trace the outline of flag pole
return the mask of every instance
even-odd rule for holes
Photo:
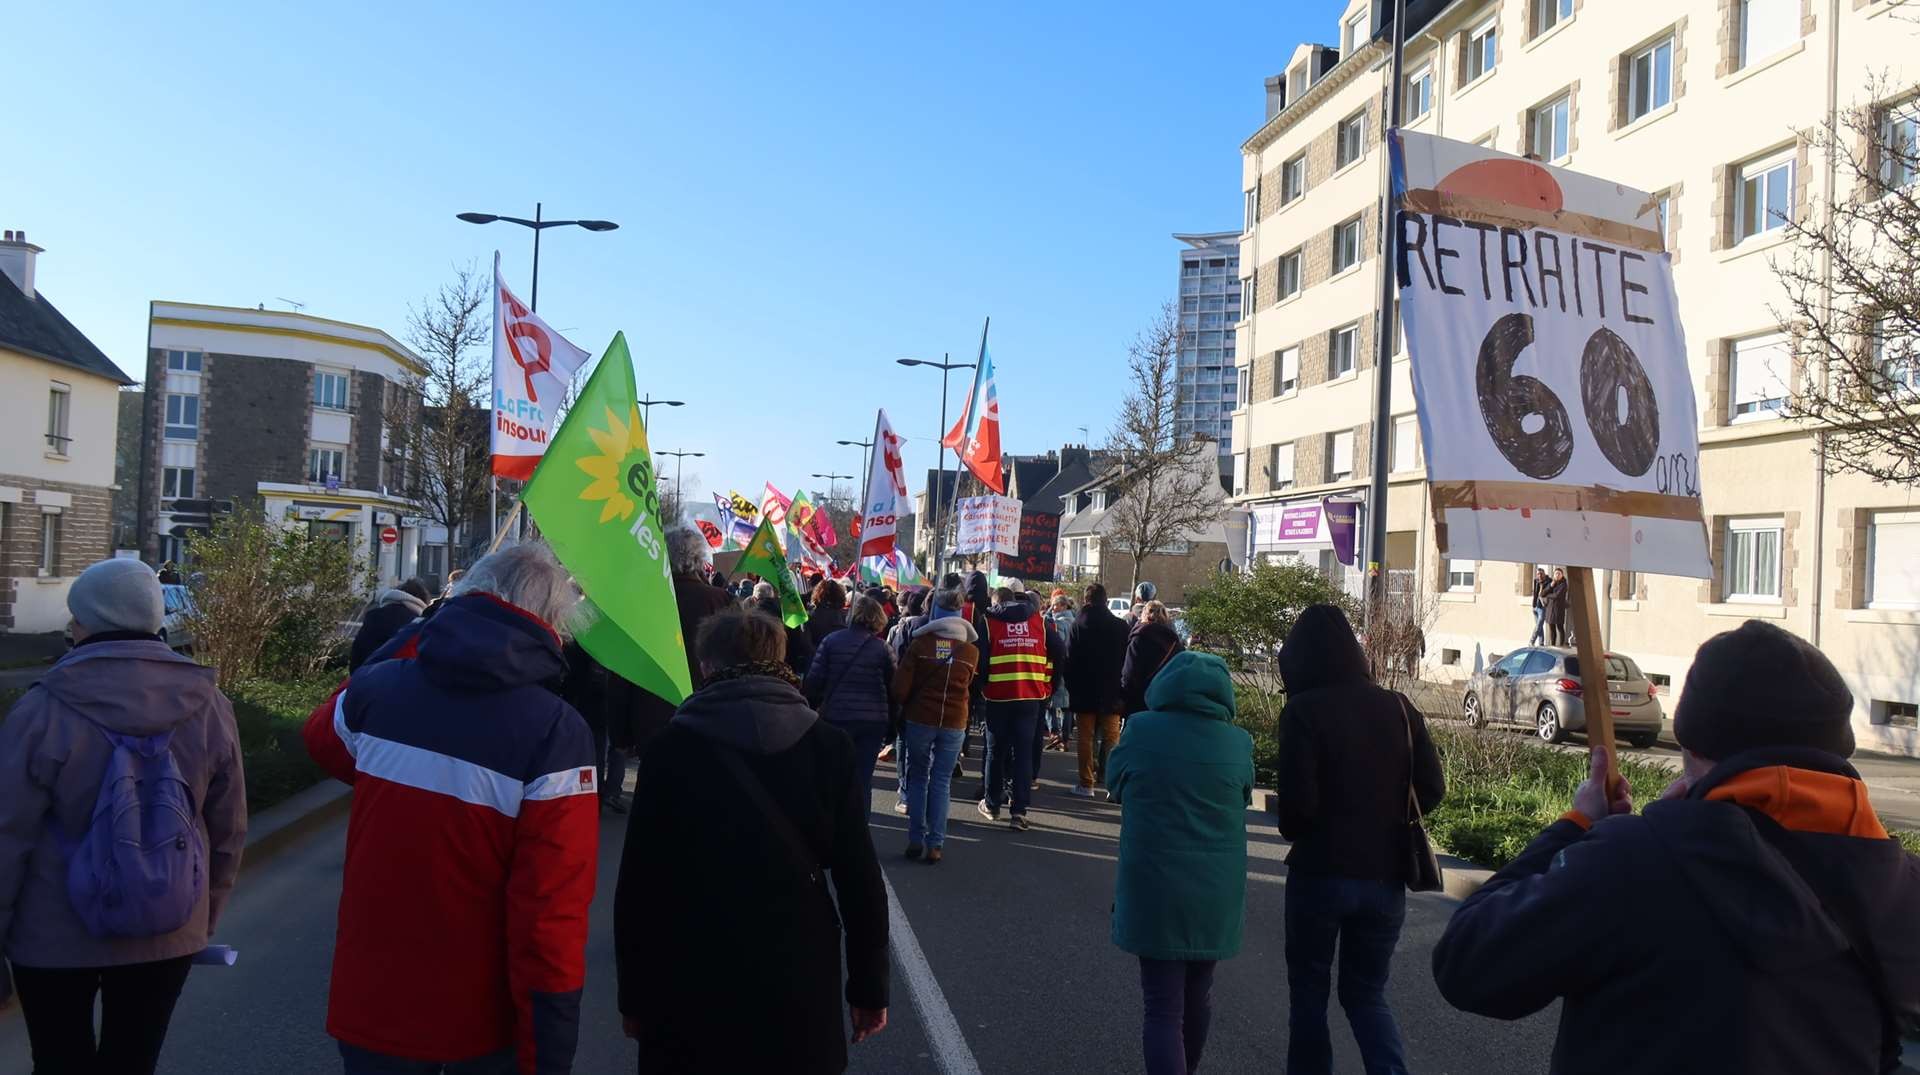
[[[960,473],[964,465],[964,458],[962,454],[966,449],[964,441],[962,447],[956,450],[956,472],[946,520],[951,522],[956,517],[961,477]],[[978,352],[976,356],[974,387],[976,392],[984,373],[983,367],[986,354],[986,346],[991,319],[989,315],[983,322],[982,334]],[[968,414],[976,423],[981,417],[972,410],[976,402],[970,393],[968,405]]]
[[[1391,148],[1402,121],[1406,0],[1393,0],[1392,12],[1390,81],[1386,111],[1388,118],[1382,133],[1382,147],[1387,150],[1383,165],[1385,180],[1380,200],[1378,253],[1380,286],[1376,316],[1375,398],[1371,470],[1367,504],[1367,568],[1364,609],[1366,630],[1373,631],[1376,621],[1384,617],[1388,590],[1388,564],[1386,554],[1388,481],[1392,400],[1394,299],[1396,290],[1395,259],[1397,244]]]

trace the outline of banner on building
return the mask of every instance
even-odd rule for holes
[[[1704,577],[1712,571],[1700,498],[1696,406],[1669,256],[1664,251],[1654,197],[1618,184],[1463,143],[1412,132],[1391,132],[1397,285],[1412,369],[1438,544],[1451,557],[1572,565]]]
[[[903,440],[894,433],[885,411],[881,409],[877,413],[868,483],[861,514],[859,555],[864,556],[883,556],[895,549],[898,518],[910,513],[907,484],[901,450]]]
[[[490,448],[494,475],[522,481],[530,478],[547,449],[561,402],[577,370],[590,356],[553,330],[509,290],[500,275],[500,255],[495,254],[493,288],[493,362]]]
[[[1352,567],[1355,563],[1355,544],[1360,501],[1327,497],[1322,502],[1322,516],[1337,562]]]
[[[989,553],[1017,555],[1019,547],[1021,501],[999,496],[961,497],[956,503],[957,536],[953,552],[963,555]]]
[[[1056,573],[1058,536],[1061,516],[1056,513],[1030,511],[1023,506],[1020,514],[1016,554],[999,557],[999,574],[1030,580],[1052,580]]]

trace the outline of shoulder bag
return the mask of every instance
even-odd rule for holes
[[[720,743],[709,743],[710,747],[719,758],[722,766],[763,817],[789,853],[790,862],[806,877],[808,883],[824,893],[825,887],[821,877],[822,867],[812,849],[782,808],[774,802],[757,776],[750,771],[734,748]]]
[[[1401,709],[1407,735],[1409,770],[1407,789],[1407,889],[1416,892],[1440,891],[1444,888],[1440,866],[1423,823],[1423,818],[1414,787],[1414,768],[1417,763],[1410,716],[1405,698],[1396,692],[1395,696]]]

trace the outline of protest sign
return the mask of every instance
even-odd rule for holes
[[[1023,505],[1020,515],[1017,545],[1017,551],[1012,555],[1000,555],[999,570],[1002,575],[1019,577],[1026,580],[1052,580],[1056,570],[1058,535],[1061,518],[1059,514],[1026,510]]]
[[[1017,556],[1019,545],[1021,502],[1010,498],[995,496],[961,497],[957,502],[957,534],[954,552],[961,554],[999,553]]]

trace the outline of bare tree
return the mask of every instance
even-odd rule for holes
[[[1108,549],[1129,554],[1133,562],[1131,587],[1138,587],[1144,560],[1216,522],[1221,512],[1216,452],[1210,444],[1197,440],[1182,444],[1177,437],[1177,357],[1179,345],[1179,322],[1175,306],[1169,302],[1129,347],[1130,388],[1108,442],[1114,476],[1108,487],[1109,506],[1104,541]]]
[[[1822,436],[1829,473],[1854,472],[1891,485],[1920,483],[1920,192],[1914,97],[1920,86],[1895,86],[1882,76],[1868,80],[1865,99],[1876,104],[1840,113],[1833,122],[1803,133],[1815,159],[1830,155],[1836,170],[1836,188],[1807,212],[1786,221],[1783,228],[1794,241],[1791,257],[1773,266],[1786,291],[1786,303],[1773,312],[1793,335],[1796,367],[1788,382],[1783,414],[1806,421]]]
[[[392,449],[400,457],[398,491],[446,529],[447,567],[455,566],[455,549],[474,535],[457,533],[462,526],[487,512],[491,461],[488,428],[491,369],[487,345],[491,328],[490,285],[472,264],[456,268],[454,277],[409,312],[409,340],[424,364],[424,371],[411,374],[402,392],[390,394],[386,415]]]

